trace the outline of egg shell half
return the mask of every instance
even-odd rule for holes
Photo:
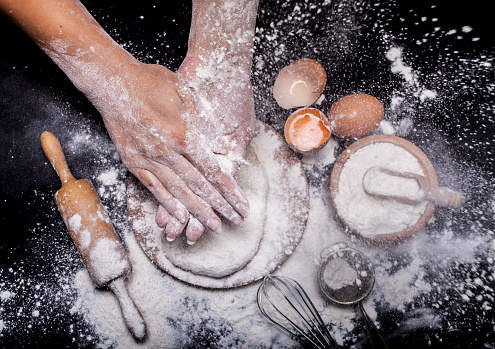
[[[292,113],[285,123],[284,134],[287,142],[293,150],[301,154],[312,154],[323,148],[329,140],[331,133],[330,125],[326,116],[320,110],[313,108],[301,108]]]
[[[307,107],[316,102],[323,92],[326,85],[327,78],[326,71],[320,63],[312,59],[304,58],[295,61],[288,66],[284,67],[279,73],[275,81],[273,88],[273,96],[281,108],[288,109],[300,107]]]

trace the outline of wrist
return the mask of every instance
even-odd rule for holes
[[[41,45],[41,47],[59,67],[79,90],[92,101],[99,95],[105,94],[109,84],[123,78],[124,75],[140,64],[141,63],[121,47],[105,34],[100,34],[104,37],[96,38],[89,38],[86,36],[78,38],[62,39],[55,38]]]

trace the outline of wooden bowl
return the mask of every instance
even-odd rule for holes
[[[435,205],[431,203],[427,204],[424,212],[414,224],[406,229],[392,233],[378,234],[371,236],[366,236],[349,226],[348,222],[342,217],[338,210],[335,200],[338,194],[339,188],[340,176],[343,168],[347,160],[358,150],[372,144],[381,143],[391,143],[402,148],[407,151],[417,159],[425,175],[433,186],[438,186],[438,179],[434,167],[426,155],[414,144],[400,137],[387,135],[373,135],[361,139],[350,145],[338,158],[335,163],[331,174],[330,183],[330,191],[332,203],[336,211],[339,218],[348,230],[362,237],[378,242],[390,242],[399,241],[408,238],[422,229],[432,217],[435,210]]]

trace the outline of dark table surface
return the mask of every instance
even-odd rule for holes
[[[328,69],[329,83],[325,91],[326,101],[334,101],[340,96],[357,91],[370,93],[383,100],[389,100],[391,91],[398,90],[403,82],[401,76],[390,72],[390,63],[383,55],[387,48],[395,45],[403,48],[404,59],[419,73],[419,82],[439,90],[437,98],[427,103],[410,102],[411,108],[391,117],[397,122],[414,112],[417,127],[405,136],[420,145],[427,144],[440,134],[445,154],[428,154],[440,168],[449,169],[442,161],[447,156],[456,160],[472,178],[482,178],[478,185],[471,183],[470,212],[455,221],[459,229],[475,230],[485,237],[495,233],[493,195],[495,108],[495,41],[490,1],[362,1],[350,6],[340,1],[318,1],[306,2],[261,0],[257,32],[253,77],[258,117],[280,131],[285,117],[271,97],[270,90],[277,71],[294,59],[307,56],[317,59]],[[82,130],[109,139],[98,113],[42,51],[4,17],[0,17],[0,30],[3,42],[0,51],[0,230],[0,293],[21,279],[24,285],[14,287],[19,296],[17,304],[3,303],[0,296],[0,319],[10,326],[0,327],[0,347],[81,347],[90,345],[88,341],[74,342],[72,333],[86,326],[83,319],[65,309],[61,302],[54,302],[53,314],[41,324],[29,320],[18,308],[29,309],[36,301],[37,285],[50,288],[69,304],[75,295],[67,294],[55,283],[61,271],[56,250],[64,250],[65,266],[68,258],[73,272],[81,267],[77,253],[63,232],[63,223],[57,215],[52,196],[60,184],[45,158],[39,143],[39,136],[44,129],[56,133],[62,144],[67,143],[74,131]],[[164,2],[144,0],[138,2],[82,1],[115,39],[143,62],[164,64],[171,69],[177,69],[186,52],[190,12],[190,2],[168,5]],[[495,289],[493,262],[493,242],[476,264],[453,266],[449,271],[473,279],[481,275],[485,285],[483,309],[480,302],[450,304],[444,312],[452,314],[446,321],[457,323],[455,332],[444,329],[422,329],[409,332],[393,328],[400,314],[388,313],[390,325],[385,317],[380,320],[388,333],[389,347],[495,348],[495,312],[484,310],[494,305]],[[80,148],[66,154],[74,174],[80,178],[91,178],[100,164],[91,150]],[[293,15],[296,4],[309,17]],[[310,182],[321,180],[310,176]]]

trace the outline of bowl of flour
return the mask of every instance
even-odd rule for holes
[[[345,149],[336,161],[331,174],[330,183],[330,191],[332,202],[339,218],[348,230],[367,239],[379,242],[404,240],[422,229],[432,217],[435,209],[434,204],[424,201],[412,204],[386,198],[381,198],[370,195],[363,190],[363,178],[367,170],[376,166],[381,166],[397,171],[409,172],[427,177],[432,186],[438,186],[438,181],[436,173],[428,157],[414,144],[400,137],[387,135],[373,135],[358,140]],[[400,186],[391,186],[391,190],[397,190],[397,195],[401,195]]]

